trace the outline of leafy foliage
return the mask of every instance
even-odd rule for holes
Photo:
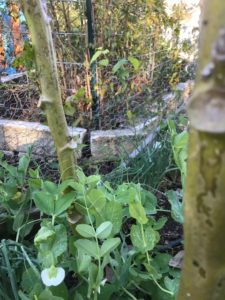
[[[2,194],[8,186],[8,182],[14,182],[13,193],[6,194],[3,203],[10,211],[15,213],[15,208],[11,211],[11,206],[18,188],[23,184],[27,185],[22,194],[30,193],[27,202],[29,208],[32,200],[42,215],[40,227],[35,236],[34,245],[30,244],[29,255],[23,246],[17,246],[22,250],[15,255],[25,256],[26,266],[19,269],[15,268],[19,272],[14,282],[15,288],[8,294],[10,299],[14,293],[18,299],[62,299],[115,299],[113,298],[123,299],[130,295],[135,299],[149,295],[157,299],[162,295],[167,299],[174,299],[177,289],[177,278],[168,264],[171,256],[162,254],[156,249],[160,239],[159,232],[166,222],[166,218],[156,219],[157,209],[157,199],[152,193],[142,188],[141,184],[124,183],[113,188],[108,181],[103,181],[99,175],[85,176],[81,170],[77,170],[78,181],[68,180],[60,184],[42,180],[38,177],[38,171],[29,169],[29,162],[30,154],[26,154],[19,162],[18,168],[8,165],[5,161],[1,161],[2,173],[9,174],[5,178],[6,187],[2,186]],[[67,276],[74,276],[79,280],[69,286],[62,283],[59,289],[50,287],[44,287],[40,277],[40,271],[53,266],[62,266],[66,271]],[[82,219],[77,225],[71,216],[67,214],[67,210],[72,204],[82,215]],[[13,271],[12,248],[5,245],[8,257],[7,263]],[[27,224],[22,222],[20,226],[26,228]],[[0,252],[0,260],[6,257]],[[33,279],[37,283],[34,285],[30,284]],[[23,204],[22,195],[19,204]],[[0,268],[0,273],[4,270]],[[35,256],[35,247],[37,252]],[[146,286],[147,282],[151,283]]]
[[[136,293],[136,286],[131,282],[135,282],[141,287],[146,281],[152,281],[155,286],[169,296],[168,300],[173,298],[175,291],[167,290],[165,282],[169,285],[167,278],[172,270],[168,267],[168,261],[164,265],[168,268],[162,273],[161,269],[157,269],[160,253],[156,256],[156,246],[160,239],[159,231],[165,223],[165,218],[157,221],[154,216],[157,212],[157,200],[153,194],[143,189],[139,184],[125,183],[113,189],[108,182],[103,182],[100,176],[95,175],[86,177],[82,171],[78,169],[77,174],[79,181],[68,180],[59,185],[43,182],[39,192],[33,191],[33,197],[41,212],[51,216],[50,219],[46,216],[43,220],[40,228],[34,240],[36,246],[38,250],[38,259],[43,268],[53,265],[62,265],[79,278],[79,284],[76,288],[76,294],[82,299],[92,298],[101,300],[104,294],[104,299],[112,299],[117,296],[120,300],[130,293]],[[83,216],[83,222],[77,225],[71,219],[72,233],[69,226],[64,222],[66,217],[65,210],[56,211],[57,201],[68,187],[71,191],[68,195],[73,195],[73,204]],[[131,222],[130,232],[123,231],[126,223]],[[51,204],[47,209],[42,198]],[[72,201],[68,198],[68,207]],[[145,294],[152,294],[151,289]],[[104,275],[108,271],[111,275]],[[47,196],[49,191],[51,198]]]

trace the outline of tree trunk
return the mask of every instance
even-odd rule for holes
[[[61,175],[62,180],[75,177],[75,170],[76,162],[75,149],[76,143],[70,138],[62,104],[61,94],[58,77],[57,70],[55,49],[53,43],[50,22],[50,20],[47,14],[45,0],[21,0],[23,9],[30,31],[32,39],[32,43],[34,47],[38,74],[42,93],[39,103],[39,105],[44,111],[46,113],[47,119],[55,144],[59,162]]]
[[[224,236],[225,232],[225,0],[204,0],[204,11],[202,21],[202,29],[200,41],[200,56],[195,90],[192,98],[189,104],[188,111],[190,122],[190,136],[189,147],[188,170],[185,197],[185,223],[184,228],[185,244],[185,254],[180,289],[178,297],[179,300],[225,300],[225,240]]]

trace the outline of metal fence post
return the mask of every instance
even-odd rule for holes
[[[99,127],[99,99],[95,88],[97,81],[97,67],[96,62],[93,62],[90,66],[91,79],[90,83],[91,87],[92,102],[93,122],[96,129],[100,128]],[[95,35],[94,26],[93,11],[92,0],[86,0],[86,6],[87,22],[88,42],[88,46],[90,58],[90,62],[95,52]]]

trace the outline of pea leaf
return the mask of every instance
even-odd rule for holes
[[[87,272],[89,268],[91,261],[91,256],[85,254],[81,251],[78,251],[77,261],[77,265],[78,271],[79,273],[83,272]]]
[[[44,181],[43,184],[43,190],[44,190],[49,193],[53,195],[57,195],[58,191],[58,186],[54,183],[50,181]]]
[[[55,296],[54,297],[52,293],[49,289],[45,289],[38,297],[39,300],[63,300],[63,298]]]
[[[180,281],[180,280],[181,279],[177,278],[172,279],[167,276],[164,279],[164,283],[167,289],[173,293],[174,295],[178,292]]]
[[[168,220],[167,217],[161,217],[160,219],[154,222],[153,227],[154,230],[159,230],[163,228],[167,221]]]
[[[151,226],[149,226],[143,230],[145,232],[142,232],[141,227],[140,225],[133,225],[131,228],[131,239],[132,243],[136,249],[140,251],[141,253],[145,253],[147,251],[151,251],[155,246],[158,241],[158,233],[154,230],[153,230]]]
[[[133,202],[129,203],[129,212],[131,216],[132,217],[137,220],[138,223],[141,224],[146,224],[148,222],[148,218],[146,216],[145,210],[141,202]]]
[[[112,201],[108,203],[107,204],[104,211],[105,215],[105,219],[110,221],[112,224],[113,225],[111,235],[115,235],[116,234],[120,231],[122,224],[123,215],[122,206],[119,202],[113,201]]]
[[[84,237],[87,238],[95,237],[95,231],[93,227],[89,225],[85,224],[80,224],[76,226],[76,229],[79,234]]]
[[[104,239],[108,238],[111,233],[112,229],[113,226],[111,222],[107,221],[103,223],[96,229],[96,236],[100,239]]]
[[[59,257],[64,253],[67,251],[67,234],[65,226],[61,224],[54,226],[52,226],[50,222],[46,224],[42,225],[41,229],[38,232],[34,240],[35,245],[38,249],[39,250],[38,257],[42,263],[46,268],[50,267],[52,264],[56,265],[59,261]]]
[[[106,199],[104,193],[102,191],[95,189],[91,189],[88,195],[87,199],[90,206],[89,205],[89,209],[92,209],[92,211],[100,213],[105,206],[106,202]]]
[[[54,215],[58,215],[60,214],[69,208],[72,203],[75,199],[76,194],[75,192],[71,192],[59,197],[55,202],[55,208]]]
[[[84,252],[86,254],[97,259],[100,257],[99,248],[95,241],[91,241],[84,239],[79,239],[74,243],[77,249]]]
[[[106,240],[101,247],[101,257],[102,257],[111,252],[116,248],[117,248],[120,243],[120,239],[118,238],[112,238],[107,240]]]
[[[171,205],[171,210],[172,208],[171,214],[173,219],[177,222],[183,224],[184,220],[183,211],[183,205],[177,192],[171,190],[167,192],[167,194],[168,200]]]
[[[40,192],[35,192],[33,193],[33,197],[36,207],[43,213],[47,213],[45,214],[50,215],[54,214],[54,205],[53,196],[47,192],[43,192],[44,191]]]

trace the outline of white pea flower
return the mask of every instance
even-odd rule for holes
[[[43,282],[45,286],[57,286],[62,283],[65,277],[65,271],[63,268],[59,267],[56,268],[54,265],[49,268],[45,269],[41,272],[41,276],[42,282]]]

